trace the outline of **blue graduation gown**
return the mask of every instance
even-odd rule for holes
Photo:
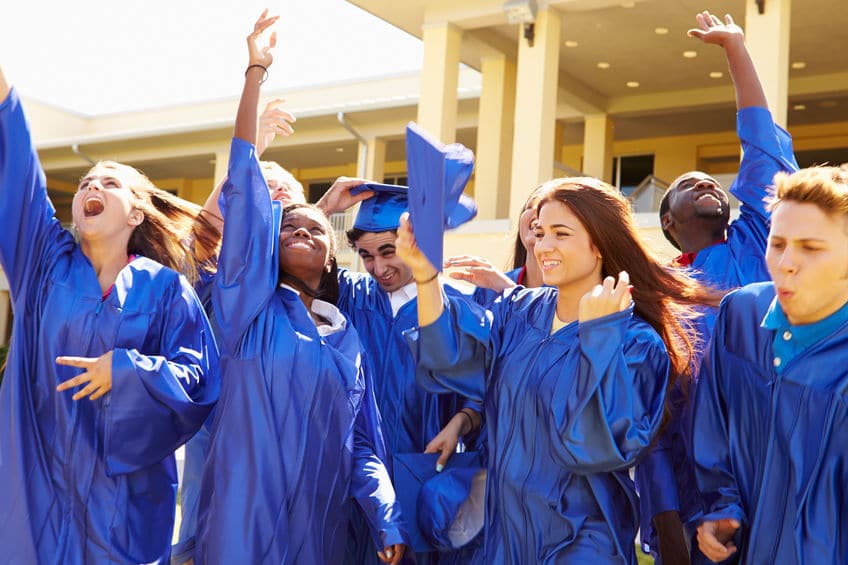
[[[660,425],[669,368],[667,352],[658,334],[629,310],[584,323],[572,323],[550,335],[558,291],[552,288],[526,289],[517,288],[495,301],[490,315],[468,301],[449,300],[439,320],[408,336],[422,369],[418,374],[421,384],[432,391],[451,390],[478,400],[484,399],[489,443],[485,553],[486,561],[499,564],[556,563],[636,563],[634,542],[638,519],[636,493],[627,471],[647,448]],[[480,377],[479,366],[486,367],[485,376]]]
[[[403,542],[400,515],[387,471],[379,457],[381,431],[373,394],[360,363],[361,348],[357,334],[349,324],[341,331],[321,337],[298,294],[277,285],[281,207],[271,201],[252,145],[233,138],[227,179],[221,196],[226,222],[212,298],[222,357],[223,384],[220,402],[216,410],[200,495],[197,563],[339,563],[344,552],[351,497],[355,498],[369,520],[376,543],[381,547]]]
[[[737,132],[743,151],[739,172],[729,191],[741,201],[740,216],[729,225],[725,242],[715,244],[698,252],[689,272],[697,280],[723,290],[727,290],[770,279],[765,262],[765,255],[771,218],[765,200],[777,172],[791,173],[798,170],[789,133],[774,122],[768,108],[750,107],[737,112]],[[670,395],[671,420],[654,448],[636,470],[636,481],[640,491],[641,529],[644,549],[657,544],[651,521],[653,516],[668,510],[678,510],[683,521],[692,527],[702,511],[686,442],[690,427],[687,394],[677,387]],[[696,325],[704,348],[709,341],[717,310],[708,306]],[[699,366],[700,352],[693,366]]]
[[[459,409],[465,405],[481,411],[479,403],[463,401],[454,394],[431,394],[417,385],[415,360],[407,344],[403,333],[417,326],[417,300],[413,299],[404,304],[394,317],[389,296],[371,276],[339,269],[340,294],[339,307],[351,320],[359,335],[368,368],[373,373],[374,392],[382,420],[382,427],[390,454],[422,453],[427,445],[441,430]],[[353,543],[349,549],[348,563],[365,561],[377,563],[375,549],[367,544]],[[361,542],[363,528],[355,514],[351,534]],[[432,555],[416,554],[416,560],[420,564],[431,561]],[[465,297],[460,291],[452,287],[446,287],[446,292],[455,297]],[[395,484],[398,489],[405,488],[400,484]]]
[[[220,392],[217,353],[205,313],[186,279],[146,257],[136,258],[119,273],[112,290],[104,300],[94,268],[71,236],[56,220],[17,93],[13,92],[0,106],[0,219],[5,235],[0,240],[0,261],[9,280],[15,315],[8,365],[0,394],[0,517],[0,546],[6,563],[162,563],[168,561],[176,500],[177,478],[173,452],[201,426]],[[97,357],[113,350],[112,391],[96,401],[71,399],[72,391],[56,392],[56,385],[81,373],[80,369],[55,364],[57,356]]]
[[[848,520],[844,519],[848,502],[848,401],[848,323],[843,322],[834,332],[787,363],[779,375],[774,368],[773,343],[775,332],[759,325],[775,296],[773,283],[752,284],[727,296],[720,309],[711,347],[705,359],[695,398],[693,441],[696,477],[707,507],[704,519],[736,518],[742,525],[736,537],[738,562],[748,564],[812,565],[848,562]]]

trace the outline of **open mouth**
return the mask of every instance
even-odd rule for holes
[[[100,215],[104,210],[104,203],[100,199],[92,197],[86,200],[83,205],[83,212],[85,217],[92,217]]]
[[[711,200],[716,203],[721,204],[721,201],[715,193],[711,192],[707,192],[698,196],[694,201],[699,202],[706,200]]]

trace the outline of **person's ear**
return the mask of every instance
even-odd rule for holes
[[[128,224],[133,227],[136,227],[141,224],[144,220],[144,214],[141,210],[137,209],[133,209],[130,213]]]
[[[662,215],[660,219],[661,223],[661,226],[663,230],[667,231],[675,224],[671,216],[671,212],[667,211]]]

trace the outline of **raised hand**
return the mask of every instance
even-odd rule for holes
[[[726,560],[738,550],[732,540],[733,535],[741,524],[736,519],[722,519],[713,521],[705,521],[697,528],[697,539],[699,548],[703,554],[716,563]]]
[[[249,54],[249,65],[260,65],[266,69],[272,65],[273,57],[271,50],[276,44],[276,32],[271,32],[270,36],[266,36],[265,32],[280,18],[276,16],[269,17],[266,8],[255,23],[253,32],[247,37],[247,41]]]
[[[412,275],[416,282],[427,282],[435,279],[438,271],[430,262],[418,246],[413,231],[412,226],[409,220],[409,213],[406,212],[400,216],[400,224],[397,231],[396,248],[396,253],[412,271]]]
[[[688,36],[697,38],[706,43],[718,45],[725,47],[728,42],[735,41],[744,42],[744,32],[739,26],[735,24],[732,18],[729,14],[725,15],[725,22],[723,22],[716,16],[705,11],[696,15],[696,18],[699,28],[690,29],[687,33]]]
[[[319,200],[315,205],[320,209],[328,216],[334,213],[341,212],[349,208],[355,204],[374,195],[373,191],[366,190],[358,194],[354,195],[350,194],[351,189],[360,186],[369,182],[368,180],[357,178],[339,177],[328,190]]]
[[[72,357],[57,357],[56,364],[81,368],[86,370],[82,374],[67,380],[56,387],[56,391],[63,391],[87,383],[83,389],[75,393],[72,398],[75,401],[90,395],[90,400],[97,400],[112,389],[112,360],[113,352],[110,351],[96,358]]]
[[[601,285],[597,285],[580,299],[578,310],[578,321],[583,322],[595,319],[625,310],[631,302],[631,289],[629,283],[629,274],[623,270],[619,275],[617,283],[613,276],[606,277]]]
[[[257,155],[261,156],[264,152],[271,144],[277,135],[287,137],[295,133],[291,124],[296,121],[295,116],[286,110],[281,108],[285,101],[282,99],[275,99],[268,103],[259,118],[259,132],[256,149]]]
[[[452,272],[448,275],[453,279],[466,281],[479,287],[493,290],[499,293],[510,287],[516,286],[514,282],[510,279],[501,271],[493,267],[486,259],[474,256],[463,255],[449,258],[445,261],[444,268],[460,268],[465,270]]]

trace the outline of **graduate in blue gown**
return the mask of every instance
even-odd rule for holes
[[[555,563],[636,563],[635,537],[638,526],[638,502],[628,470],[647,449],[661,427],[666,390],[681,373],[687,372],[691,351],[683,322],[695,315],[691,305],[709,296],[685,275],[663,268],[640,241],[627,202],[615,189],[593,178],[551,180],[541,190],[534,253],[542,269],[545,283],[556,288],[516,289],[495,300],[490,313],[471,303],[448,298],[432,275],[435,269],[418,249],[408,222],[399,229],[398,252],[407,261],[418,284],[419,331],[409,336],[420,365],[419,381],[431,391],[450,390],[485,401],[485,416],[488,429],[488,469],[485,561],[498,564]]]
[[[181,241],[188,233],[192,214],[184,213],[185,232],[157,206],[169,203],[169,215],[176,215],[180,203],[131,167],[109,162],[99,163],[85,175],[73,200],[72,213],[80,243],[56,219],[17,93],[10,89],[0,72],[0,221],[5,228],[0,244],[0,264],[8,277],[15,315],[12,342],[0,398],[0,528],[4,563],[162,563],[168,561],[176,501],[177,475],[173,451],[197,431],[217,399],[219,390],[217,351],[206,316],[188,281],[172,268],[193,272],[191,255]]]
[[[199,563],[338,563],[343,558],[351,503],[355,499],[370,522],[372,535],[385,563],[397,563],[404,553],[404,533],[390,480],[381,458],[385,454],[374,397],[364,369],[359,337],[333,303],[337,294],[332,229],[326,217],[316,208],[294,204],[283,211],[270,197],[251,142],[256,137],[256,108],[261,80],[273,60],[269,50],[276,40],[267,30],[278,19],[263,13],[248,40],[250,57],[232,145],[227,180],[222,191],[221,208],[226,221],[212,297],[222,354],[223,387],[215,416],[202,482],[195,561]]]
[[[415,380],[415,361],[403,334],[417,325],[416,287],[410,269],[395,253],[396,232],[401,214],[408,209],[407,187],[369,184],[360,179],[339,179],[317,205],[329,213],[340,212],[360,200],[360,209],[347,236],[349,243],[360,257],[368,275],[339,269],[339,308],[350,318],[360,337],[368,364],[374,375],[375,395],[382,418],[384,434],[391,454],[438,453],[437,469],[443,469],[462,437],[473,440],[473,433],[481,428],[480,405],[458,397],[454,394],[433,394],[420,387]],[[446,557],[419,552],[414,556],[418,564],[448,562]],[[364,550],[360,547],[352,547],[348,556],[350,563],[362,561]],[[353,523],[353,536],[361,542],[363,537],[361,524]],[[462,298],[463,294],[455,288],[445,287],[450,296]],[[406,519],[415,519],[413,509],[405,509]],[[406,486],[395,482],[395,487],[402,490]]]
[[[542,273],[533,253],[535,241],[534,223],[536,219],[536,205],[538,201],[539,187],[531,192],[520,211],[516,232],[511,270],[504,273],[493,267],[489,261],[484,258],[466,255],[450,257],[443,266],[447,269],[461,269],[448,274],[451,278],[468,282],[476,286],[471,298],[477,303],[487,308],[505,290],[517,285],[527,288],[535,288],[543,286]]]
[[[790,135],[772,119],[759,77],[744,43],[744,33],[728,15],[724,23],[707,12],[696,15],[699,26],[688,34],[708,44],[720,45],[725,53],[736,94],[737,106],[737,130],[743,152],[738,174],[729,191],[741,201],[740,217],[729,223],[729,200],[719,183],[708,174],[698,171],[687,172],[674,180],[664,196],[660,206],[660,220],[666,238],[683,253],[674,262],[698,280],[724,291],[769,278],[765,264],[766,239],[771,218],[764,202],[776,172],[797,170]],[[670,392],[673,418],[654,450],[637,469],[637,484],[640,490],[643,548],[654,552],[659,562],[669,565],[686,562],[687,540],[693,534],[696,521],[702,510],[686,445],[688,435],[690,398],[688,387],[682,386]],[[708,307],[699,325],[702,343],[708,343],[717,310]]]
[[[206,423],[185,445],[185,455],[180,492],[180,508],[181,516],[178,539],[172,549],[171,564],[181,565],[192,558],[195,549],[198,505],[202,473],[209,442],[211,419],[211,414]],[[212,290],[224,224],[218,202],[225,178],[217,184],[199,213],[193,227],[192,248],[199,267],[198,277],[194,286],[208,316],[212,317]],[[290,173],[275,162],[260,160],[260,166],[272,199],[285,206],[292,203],[305,203],[303,187]],[[259,132],[257,138],[256,154],[260,157],[277,135],[288,136],[294,133],[291,124],[296,118],[282,107],[283,100],[277,99],[268,103],[259,118]]]
[[[766,262],[774,282],[752,284],[728,295],[721,305],[710,350],[706,357],[695,396],[693,441],[697,480],[707,506],[697,537],[700,550],[712,561],[751,564],[809,565],[828,563],[848,563],[848,523],[845,512],[848,507],[848,401],[848,166],[817,167],[777,176]]]

